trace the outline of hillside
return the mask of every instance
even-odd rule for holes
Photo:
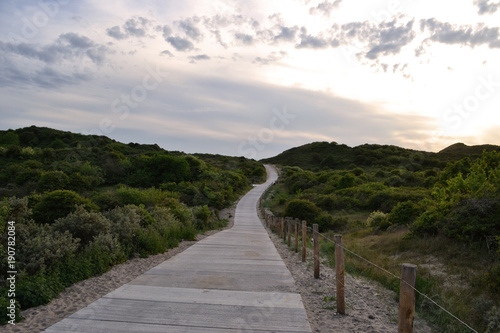
[[[467,146],[461,143],[455,144],[437,153],[420,151],[389,145],[366,144],[354,147],[350,147],[344,144],[339,144],[335,142],[315,142],[289,149],[274,157],[261,160],[260,162],[280,165],[297,166],[303,169],[314,171],[333,169],[334,170],[351,169],[357,167],[362,167],[366,168],[375,167],[385,167],[412,166],[418,169],[424,168],[424,169],[436,167],[442,168],[449,162],[453,162],[461,159],[465,157],[469,157],[473,159],[480,157],[483,150],[490,151],[496,150],[500,152],[500,146],[491,145]]]
[[[468,146],[461,143],[453,145],[437,153],[417,151],[386,145],[363,145],[352,148],[334,143],[316,142],[288,150],[277,156],[261,162],[279,164],[281,171],[280,181],[270,190],[263,204],[276,216],[297,218],[310,224],[317,224],[325,239],[333,239],[335,235],[343,235],[342,245],[397,276],[402,263],[408,262],[418,266],[417,289],[430,296],[449,311],[482,332],[498,332],[500,325],[500,205],[500,147],[492,145]],[[417,302],[417,313],[431,323],[435,332],[463,332],[460,323],[420,298]],[[389,289],[398,292],[400,282],[356,257],[351,256],[346,259],[347,271],[353,275],[362,275],[380,282]],[[320,244],[323,255],[334,263],[334,246],[325,242]]]

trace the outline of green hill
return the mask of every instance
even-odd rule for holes
[[[339,144],[335,142],[314,142],[289,149],[274,157],[261,160],[260,162],[280,165],[297,166],[306,170],[317,171],[330,169],[335,170],[351,169],[356,167],[371,168],[403,166],[417,171],[437,167],[442,168],[449,162],[457,161],[465,157],[476,159],[482,155],[483,150],[490,151],[496,150],[500,152],[500,146],[490,145],[468,146],[459,142],[437,153],[420,151],[389,145],[366,144],[354,147],[350,147],[344,144]]]

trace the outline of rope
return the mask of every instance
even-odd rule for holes
[[[428,296],[423,293],[410,284],[394,274],[380,266],[376,264],[356,253],[350,250],[343,245],[339,245],[342,249],[356,257],[379,269],[380,270],[394,278],[404,283],[412,289],[417,293],[426,299],[446,313],[456,320],[469,329],[473,332],[479,333],[469,325],[453,314]],[[330,239],[324,235],[318,232],[318,235],[322,237],[326,240],[335,244],[338,245],[335,241]],[[313,232],[315,231],[311,228],[306,225],[306,229]]]

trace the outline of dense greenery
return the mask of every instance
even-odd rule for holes
[[[163,252],[185,239],[192,240],[199,232],[224,226],[226,221],[219,219],[218,210],[228,207],[254,183],[265,181],[265,168],[258,162],[243,158],[212,155],[189,155],[179,152],[168,152],[155,145],[123,144],[102,136],[88,136],[33,126],[16,130],[0,131],[0,199],[4,198],[0,206],[0,254],[6,258],[7,222],[14,221],[16,234],[16,268],[18,272],[16,284],[17,315],[19,320],[19,310],[46,303],[68,286],[78,281],[106,271],[112,266],[130,258]],[[7,299],[6,260],[0,261],[0,322],[5,324]]]
[[[367,145],[351,148],[344,145],[323,142],[297,147],[265,161],[281,164],[281,181],[270,190],[265,204],[277,215],[296,217],[319,225],[320,231],[327,234],[342,233],[356,251],[383,266],[393,263],[394,273],[398,274],[397,256],[426,267],[429,260],[446,266],[452,276],[460,272],[462,286],[454,288],[445,278],[438,280],[445,274],[424,270],[419,277],[419,285],[462,316],[467,321],[484,330],[494,320],[486,315],[495,312],[495,306],[500,306],[500,190],[500,147],[490,145],[469,147],[462,144],[453,145],[438,153],[419,152],[391,146]],[[394,290],[398,283],[375,272],[363,262],[348,262],[351,273],[362,274],[373,277]],[[430,320],[440,326],[439,331],[459,331],[455,322],[435,317]],[[436,310],[424,302],[420,304],[420,309]],[[472,294],[466,300],[458,298],[465,293]],[[328,255],[330,250],[325,244],[323,251]]]

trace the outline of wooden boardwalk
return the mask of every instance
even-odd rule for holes
[[[290,273],[280,257],[257,215],[256,207],[259,198],[268,186],[278,178],[274,169],[267,167],[268,179],[266,183],[257,186],[241,199],[237,205],[234,227],[205,238],[178,255],[166,261],[86,307],[45,330],[46,333],[67,332],[111,333],[136,332],[242,332],[311,332],[303,304]]]

